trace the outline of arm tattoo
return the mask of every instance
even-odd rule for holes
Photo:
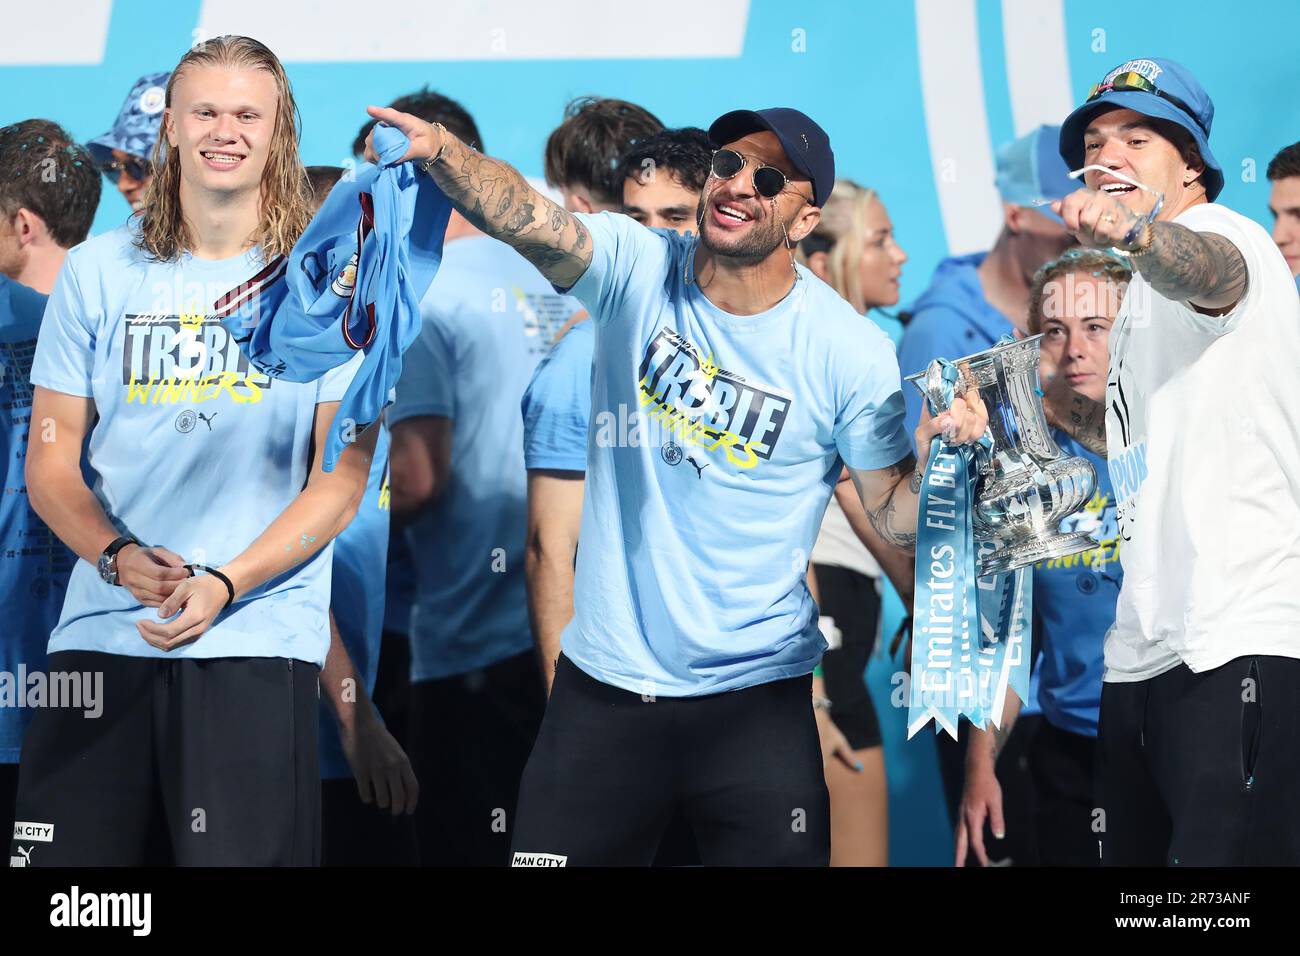
[[[916,545],[917,507],[916,492],[913,488],[919,490],[920,483],[916,476],[916,458],[909,454],[905,459],[883,471],[888,479],[893,479],[891,488],[884,502],[877,508],[866,508],[869,520],[876,531],[885,541],[908,553],[914,553]],[[910,473],[912,477],[906,483],[902,479]],[[901,495],[906,499],[902,502],[897,501]]]
[[[1200,233],[1171,222],[1161,222],[1152,226],[1152,242],[1150,250],[1130,260],[1156,291],[1166,298],[1215,309],[1229,308],[1236,304],[1246,292],[1248,278],[1247,269],[1241,253],[1232,242],[1222,236],[1212,233]]]
[[[508,164],[481,154],[448,133],[442,160],[431,167],[431,175],[459,212],[476,227],[512,246],[558,287],[568,289],[580,278],[590,263],[592,254],[589,234],[579,220],[532,188],[520,173]]]

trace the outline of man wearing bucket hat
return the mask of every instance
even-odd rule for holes
[[[411,141],[411,151],[466,219],[521,251],[556,287],[586,304],[595,328],[592,413],[573,619],[563,632],[556,675],[540,732],[523,777],[512,835],[514,865],[649,864],[673,812],[687,816],[704,864],[826,865],[829,855],[829,807],[811,698],[811,673],[825,648],[805,581],[807,559],[842,463],[847,464],[881,536],[906,549],[915,547],[919,481],[903,417],[897,362],[883,332],[870,330],[847,302],[794,261],[793,247],[814,229],[834,181],[834,159],[826,132],[802,112],[787,108],[726,113],[709,128],[716,149],[697,213],[698,237],[644,228],[624,215],[569,213],[533,190],[517,171],[413,116],[371,107],[370,115],[398,126]],[[988,421],[977,395],[916,429],[919,448],[943,429],[957,442],[974,441]]]
[[[1300,559],[1300,423],[1293,397],[1295,368],[1300,365],[1300,306],[1285,259],[1262,227],[1214,201],[1224,186],[1223,172],[1208,143],[1214,110],[1209,96],[1186,68],[1167,59],[1129,60],[1106,75],[1062,125],[1060,154],[1083,175],[1085,186],[1053,206],[1083,246],[1112,248],[1129,256],[1135,274],[1114,325],[1105,405],[1061,388],[1049,388],[1045,401],[1053,420],[1095,450],[1106,453],[1116,499],[1124,574],[1114,626],[1107,635],[1099,733],[1096,825],[1103,863],[1114,865],[1248,865],[1300,863],[1300,629],[1300,591],[1295,586]]]
[[[151,177],[151,161],[165,106],[165,95],[169,72],[145,74],[134,84],[110,130],[86,144],[99,170],[113,183],[134,211],[141,209],[145,189]]]

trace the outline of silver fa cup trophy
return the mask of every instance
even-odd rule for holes
[[[981,548],[980,577],[1009,571],[1049,559],[1060,558],[1097,547],[1098,542],[1085,532],[1061,533],[1060,521],[1080,510],[1092,497],[1097,483],[1092,463],[1080,457],[1066,457],[1051,437],[1042,404],[1038,380],[1041,335],[991,348],[953,362],[973,379],[988,412],[992,451],[976,446],[980,477],[976,485],[973,524],[976,542],[996,542],[994,549]],[[925,371],[908,377],[929,401],[936,415],[947,410],[940,365],[936,361]]]

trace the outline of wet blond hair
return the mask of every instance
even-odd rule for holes
[[[270,151],[262,179],[259,218],[255,239],[265,261],[288,253],[311,219],[311,191],[298,151],[298,127],[300,118],[287,75],[275,54],[259,41],[246,37],[229,35],[206,40],[187,51],[170,75],[165,92],[165,106],[172,107],[175,84],[190,66],[243,67],[266,70],[273,76],[279,95]],[[137,245],[153,260],[176,261],[182,252],[192,247],[193,239],[186,225],[180,201],[181,170],[179,153],[169,147],[164,129],[155,144],[152,160],[153,176],[144,195]]]
[[[830,197],[822,208],[820,220],[813,232],[800,243],[797,257],[807,267],[809,257],[819,250],[827,253],[827,283],[859,313],[866,313],[868,306],[863,297],[860,263],[867,242],[867,212],[872,202],[878,199],[876,191],[845,178],[836,180]]]

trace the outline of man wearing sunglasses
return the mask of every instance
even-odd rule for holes
[[[90,141],[87,145],[97,167],[118,190],[134,212],[142,207],[144,192],[151,178],[151,158],[159,133],[169,72],[145,74],[135,83],[122,106],[111,130]]]
[[[698,237],[645,228],[621,214],[569,214],[530,188],[518,172],[413,117],[373,108],[370,114],[400,127],[412,142],[410,152],[474,225],[516,247],[556,286],[587,305],[596,334],[586,490],[575,589],[575,616],[562,633],[560,658],[540,735],[524,774],[512,836],[515,865],[649,864],[672,812],[686,815],[705,864],[825,865],[829,856],[828,800],[811,697],[811,673],[825,647],[805,582],[807,559],[842,463],[847,463],[878,530],[901,549],[915,548],[918,478],[903,418],[897,363],[884,333],[870,329],[847,302],[793,261],[793,247],[815,227],[834,180],[833,154],[823,129],[795,109],[739,111],[723,115],[708,131],[718,149],[697,211]],[[983,433],[988,419],[977,398],[916,429],[920,448],[941,430],[966,443]],[[601,411],[619,426],[595,428]]]
[[[1189,70],[1167,59],[1129,61],[1107,75],[1062,125],[1061,154],[1087,185],[1053,206],[1084,246],[1112,248],[1129,257],[1135,274],[1110,335],[1111,354],[1105,405],[1057,388],[1045,396],[1051,418],[1107,459],[1117,502],[1124,576],[1114,626],[1107,636],[1099,734],[1097,779],[1102,862],[1114,865],[1259,865],[1300,863],[1300,627],[1300,484],[1300,421],[1293,398],[1295,369],[1300,366],[1300,306],[1286,262],[1264,228],[1214,201],[1225,184],[1222,169],[1208,147],[1214,105]]]

